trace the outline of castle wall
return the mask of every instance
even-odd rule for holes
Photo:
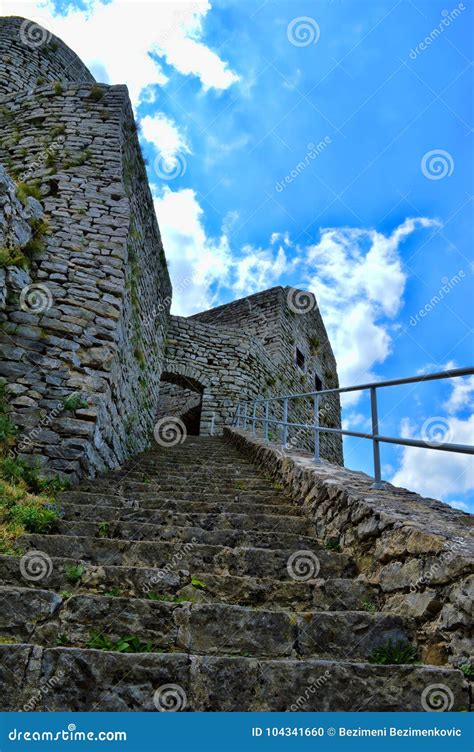
[[[297,290],[278,287],[186,319],[169,316],[171,286],[126,86],[98,85],[77,56],[60,40],[23,18],[0,19],[0,160],[16,187],[13,194],[9,183],[0,200],[0,227],[14,213],[18,221],[7,242],[27,247],[27,237],[16,237],[17,229],[42,226],[36,254],[21,270],[12,262],[0,264],[0,341],[3,348],[0,375],[7,379],[13,415],[23,436],[20,446],[24,457],[36,456],[50,471],[89,476],[118,465],[148,445],[157,416],[179,412],[179,396],[185,413],[196,398],[186,391],[189,378],[202,392],[201,433],[220,433],[233,417],[238,400],[314,390],[316,374],[325,388],[337,386],[336,364],[314,297],[304,292],[303,307]],[[289,421],[307,423],[313,420],[313,398],[290,403]],[[322,401],[322,422],[332,427],[340,426],[339,399],[333,396]],[[340,438],[322,436],[322,455],[335,462],[343,462]],[[290,445],[311,447],[313,432],[295,427],[289,430]],[[282,402],[271,404],[270,419],[282,420]],[[281,436],[279,425],[271,425],[272,439]],[[166,374],[178,381],[185,390],[169,384]],[[162,397],[159,401],[160,380],[163,370]]]
[[[225,425],[231,422],[238,400],[256,398],[273,376],[274,366],[261,344],[230,328],[212,326],[185,317],[172,316],[166,339],[166,354],[165,371],[178,377],[184,387],[190,382],[200,385],[203,389],[201,420],[201,433],[205,435],[214,434],[221,434]],[[160,403],[160,416],[164,411]],[[186,409],[187,403],[182,404]]]
[[[316,387],[315,376],[320,379],[323,389],[338,388],[338,382],[336,362],[316,300],[312,294],[299,291],[289,287],[277,287],[192,316],[189,320],[210,324],[214,327],[243,332],[254,342],[262,346],[272,363],[271,372],[263,384],[259,396],[281,395],[293,393],[313,392]],[[337,395],[321,397],[320,410],[320,423],[333,429],[341,426],[340,403]],[[296,423],[312,423],[314,414],[312,397],[289,402],[289,421]],[[342,441],[340,437],[321,434],[321,456],[342,464]],[[312,448],[314,444],[313,432],[294,427],[289,430],[290,441],[296,446]],[[271,403],[271,418],[277,420],[282,418],[282,403]],[[297,348],[304,360],[303,366],[298,365],[296,355]],[[273,438],[277,439],[278,429],[275,425],[270,431]]]
[[[187,318],[173,317],[167,340],[166,369],[171,370],[178,365],[190,369],[188,374],[207,387],[204,388],[201,433],[221,433],[225,425],[230,425],[238,401],[293,393],[314,392],[316,375],[320,378],[324,389],[338,386],[336,364],[324,326],[313,296],[309,294],[309,304],[304,313],[296,313],[291,296],[295,292],[288,288],[278,287]],[[314,422],[314,401],[311,397],[289,402],[288,421],[301,424]],[[337,396],[329,396],[321,399],[321,423],[330,427],[340,427],[340,404]],[[320,441],[322,457],[342,464],[342,442],[340,437],[322,434]],[[309,448],[314,447],[314,431],[294,426],[289,429],[290,445]],[[177,415],[178,393],[170,389],[160,401],[159,414]],[[274,400],[270,405],[269,420],[281,421],[283,414],[283,402]],[[277,442],[282,436],[281,426],[276,423],[269,425],[269,437]],[[296,347],[304,358],[304,364],[296,362]],[[257,410],[257,418],[264,418],[264,407],[262,403]],[[257,425],[258,432],[262,433],[263,425],[260,421]]]
[[[119,464],[148,445],[155,421],[171,295],[171,286],[126,86],[98,87],[89,74],[89,82],[49,84],[4,97],[0,109],[0,159],[20,190],[26,187],[37,193],[50,227],[42,239],[44,247],[23,273],[7,267],[4,308],[0,315],[2,352],[0,375],[8,380],[12,414],[22,434],[20,444],[22,455],[38,457],[50,472],[63,472],[75,477],[94,474]],[[41,285],[35,304],[30,294],[22,303],[20,295],[32,285]],[[82,403],[67,410],[70,395],[78,394]],[[21,274],[21,284],[13,288],[10,279]],[[62,47],[58,70],[64,65]],[[9,212],[8,200],[0,209]]]
[[[160,386],[158,412],[156,416],[158,420],[171,416],[179,418],[187,413],[192,409],[200,406],[202,396],[200,392],[172,383],[162,381]]]
[[[0,96],[27,90],[31,91],[44,84],[61,81],[94,83],[94,78],[78,56],[58,38],[32,21],[27,19],[12,16],[0,18]]]

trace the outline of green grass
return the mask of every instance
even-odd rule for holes
[[[364,601],[362,605],[363,610],[368,612],[369,613],[373,613],[377,612],[377,605],[374,603],[370,601]]]
[[[49,478],[43,475],[40,467],[29,465],[14,455],[17,429],[10,417],[6,394],[6,383],[0,380],[0,553],[16,554],[15,541],[26,532],[37,533],[52,532],[60,516],[59,510],[55,502],[55,494],[67,487],[68,483],[59,477]]]
[[[84,575],[86,571],[86,567],[81,564],[65,564],[64,571],[67,581],[75,585],[79,583]]]
[[[123,593],[123,592],[120,587],[116,586],[113,586],[109,591],[105,592],[105,595],[111,597],[122,597]]]
[[[89,93],[89,98],[94,101],[100,101],[104,96],[106,92],[106,90],[102,88],[102,87],[96,84],[94,84],[91,88],[90,95]]]
[[[467,662],[459,666],[460,669],[465,676],[469,679],[474,679],[474,667],[471,662]]]
[[[70,487],[69,481],[59,476],[50,477],[42,475],[41,468],[37,465],[30,465],[23,460],[13,456],[0,456],[0,478],[11,483],[15,483],[26,482],[28,489],[31,493],[41,494],[45,493],[49,495],[60,493]]]
[[[146,653],[155,652],[151,642],[142,642],[139,637],[132,635],[123,636],[115,640],[99,632],[93,632],[86,646],[94,649],[124,653]]]
[[[90,159],[92,152],[88,149],[84,149],[76,158],[69,159],[64,162],[63,167],[66,169],[73,167],[78,167],[83,165]]]
[[[191,579],[191,583],[194,588],[201,590],[206,590],[207,588],[206,584],[197,578],[193,576]]]
[[[87,408],[88,402],[78,393],[73,393],[67,397],[63,401],[63,406],[64,410],[73,412],[79,409]]]
[[[104,522],[99,523],[97,530],[97,537],[102,538],[108,538],[110,535],[110,523],[106,521],[102,521]]]
[[[37,180],[31,182],[27,182],[21,181],[16,184],[16,195],[19,200],[25,205],[28,197],[32,197],[38,200],[42,199],[42,195],[39,181]]]
[[[328,550],[336,552],[340,552],[341,550],[340,545],[338,540],[333,538],[330,538],[325,540],[324,545],[325,549]]]
[[[395,641],[389,640],[385,645],[374,649],[368,659],[370,663],[381,665],[395,665],[412,664],[416,662],[417,656],[417,647],[404,640]]]
[[[50,134],[51,138],[53,139],[60,135],[64,135],[66,128],[64,124],[60,124],[51,129]]]
[[[45,504],[29,503],[24,503],[20,505],[13,505],[8,514],[8,520],[14,524],[23,526],[28,533],[44,533],[51,532],[57,524],[59,515],[56,509]]]
[[[249,485],[247,481],[242,480],[238,480],[235,484],[235,488],[239,490],[247,490],[249,487]]]
[[[309,337],[309,341],[310,351],[311,355],[316,355],[320,348],[321,344],[321,343],[320,339],[316,336],[311,336]]]

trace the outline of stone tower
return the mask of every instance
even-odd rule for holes
[[[289,288],[275,288],[188,318],[170,316],[171,286],[127,87],[98,84],[79,58],[59,39],[26,19],[11,17],[0,19],[0,244],[0,317],[2,350],[0,376],[6,378],[12,415],[21,432],[20,456],[40,461],[50,473],[66,473],[74,479],[120,465],[148,445],[158,416],[183,415],[193,432],[220,433],[231,419],[238,400],[290,391],[298,392],[338,386],[336,364],[314,296]],[[339,401],[327,399],[323,419],[329,426],[340,426]],[[325,437],[322,451],[327,458],[342,462],[341,441]],[[309,407],[301,404],[294,418],[311,417]]]

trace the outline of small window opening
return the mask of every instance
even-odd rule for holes
[[[316,373],[315,375],[315,391],[320,391],[323,389],[323,385],[322,381],[318,375]]]
[[[300,350],[296,346],[295,357],[296,364],[303,372],[305,369],[305,357],[301,350]]]

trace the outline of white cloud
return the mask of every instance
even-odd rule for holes
[[[332,228],[322,230],[319,242],[302,251],[306,277],[309,287],[316,295],[336,357],[341,384],[354,384],[374,378],[373,367],[387,358],[391,350],[390,324],[400,310],[406,279],[399,254],[401,242],[418,228],[436,226],[437,222],[424,218],[408,218],[388,236],[372,229]],[[357,394],[345,399],[346,405],[357,400]]]
[[[199,78],[204,89],[226,89],[239,79],[221,58],[202,42],[203,20],[211,8],[211,4],[206,0],[115,0],[105,3],[100,0],[87,0],[85,11],[68,5],[66,15],[56,14],[52,0],[26,0],[20,4],[17,0],[6,0],[2,6],[4,15],[19,13],[40,23],[65,41],[86,63],[103,70],[112,84],[128,84],[132,101],[136,105],[143,90],[154,84],[165,85],[168,79],[155,57],[162,57],[179,72],[186,75],[193,74]]]
[[[454,494],[465,494],[474,491],[474,464],[472,455],[449,453],[437,450],[406,447],[402,453],[400,467],[390,481],[396,485],[405,486],[421,494],[445,500]],[[428,418],[427,424],[439,425],[449,443],[471,445],[474,434],[474,414],[472,410],[474,406],[474,376],[464,378],[456,378],[450,381],[451,394],[443,406],[448,414],[449,418]],[[420,438],[423,431],[421,426],[416,427],[409,418],[404,418],[401,423],[401,432],[403,437]],[[458,500],[448,502],[451,506],[464,511],[469,511],[465,502]],[[468,409],[472,412],[469,417],[463,418],[455,415]],[[444,370],[456,367],[451,361],[444,366]]]
[[[449,505],[454,508],[465,512],[470,512],[469,505],[459,500],[449,501]]]
[[[358,412],[351,412],[345,414],[342,421],[342,428],[345,430],[356,430],[360,432],[371,432],[371,422],[370,418],[366,415],[362,413]]]
[[[249,244],[242,248],[242,256],[236,259],[234,263],[235,278],[232,286],[234,291],[240,295],[248,295],[273,286],[288,269],[288,264],[283,247],[280,245],[276,252],[269,249],[255,248]]]
[[[173,300],[172,313],[185,316],[204,310],[218,303],[210,289],[213,284],[225,284],[232,263],[226,234],[214,239],[207,236],[203,223],[203,211],[193,190],[185,189],[175,192],[165,187],[162,193],[155,198],[155,208],[159,223],[162,239],[169,265],[173,288]]]
[[[185,152],[188,153],[191,151],[186,139],[172,119],[161,113],[152,116],[147,115],[140,120],[141,131],[144,139],[153,144],[157,152],[166,153],[170,156]]]
[[[443,406],[450,415],[466,409],[474,409],[474,376],[470,376],[465,378],[459,377],[452,380],[452,392],[449,398]]]
[[[424,449],[413,447],[405,447],[403,451],[399,469],[390,480],[395,485],[406,487],[423,495],[445,500],[451,495],[456,495],[468,493],[474,489],[474,465],[472,456],[445,452],[432,449]],[[455,417],[449,417],[450,433],[450,443],[471,444],[474,433],[474,414],[465,420]],[[405,418],[402,422],[402,433],[410,438],[420,438],[420,432],[421,426],[416,427],[411,421]]]

